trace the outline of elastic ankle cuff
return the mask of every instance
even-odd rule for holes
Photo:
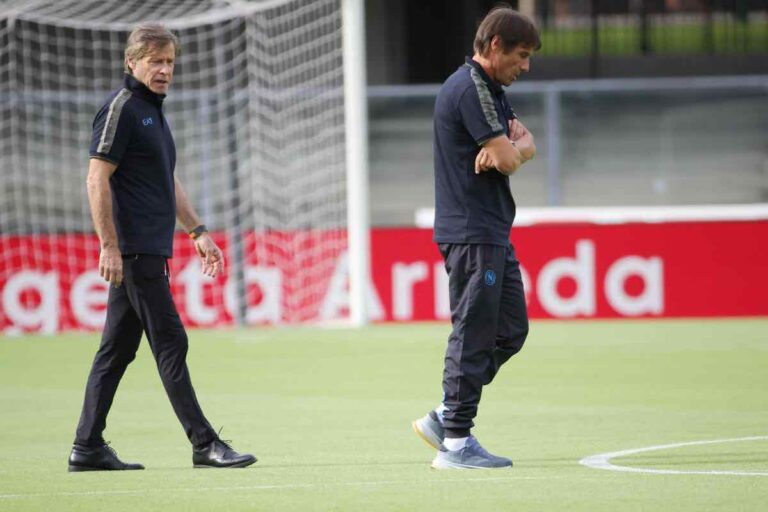
[[[463,429],[445,428],[445,438],[462,438],[470,436],[470,428]]]

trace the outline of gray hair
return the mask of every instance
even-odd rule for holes
[[[132,73],[128,65],[128,60],[139,60],[149,53],[156,49],[163,48],[168,44],[173,44],[176,56],[180,53],[179,38],[164,26],[157,23],[147,23],[137,26],[129,35],[125,50],[124,64],[125,72]]]

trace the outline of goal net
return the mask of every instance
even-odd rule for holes
[[[178,231],[170,278],[179,310],[188,325],[210,326],[243,322],[247,324],[307,322],[345,313],[344,308],[328,308],[330,288],[343,270],[347,240],[341,0],[62,0],[0,1],[0,199],[0,332],[55,331],[74,328],[99,329],[103,323],[107,287],[97,272],[99,248],[90,217],[85,184],[92,119],[109,94],[122,84],[124,47],[129,32],[141,21],[160,21],[179,35],[181,51],[164,107],[177,145],[177,171],[198,213],[226,253],[227,275],[213,281],[201,275],[191,242]]]

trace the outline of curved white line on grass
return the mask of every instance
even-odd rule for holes
[[[640,468],[621,466],[610,463],[610,459],[641,453],[690,446],[753,441],[768,440],[768,436],[753,436],[748,437],[678,443],[626,450],[589,456],[580,460],[580,464],[591,468],[614,471],[640,473],[693,475],[725,475],[748,476],[768,476],[768,471],[692,470],[667,470]]]

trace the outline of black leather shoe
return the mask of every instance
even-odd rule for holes
[[[99,447],[84,447],[74,446],[69,457],[68,472],[116,470],[141,470],[145,469],[143,465],[135,463],[124,463],[118,458],[116,453],[107,443]]]
[[[257,461],[256,457],[250,454],[239,454],[228,444],[220,439],[216,439],[201,449],[193,448],[193,464],[195,468],[242,468],[250,465]]]

